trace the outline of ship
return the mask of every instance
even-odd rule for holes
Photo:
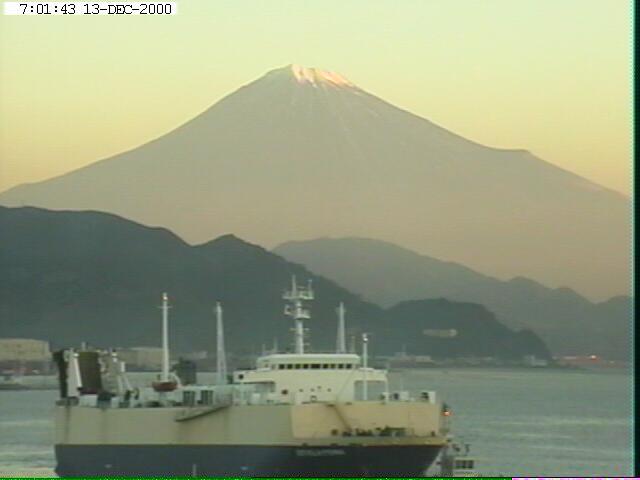
[[[444,478],[454,478],[461,477],[466,478],[481,477],[475,469],[475,459],[470,454],[470,445],[450,435],[446,446],[440,452],[436,460],[431,467],[432,470],[427,470],[426,475]]]
[[[424,390],[414,396],[408,391],[390,391],[386,370],[369,367],[369,337],[362,333],[361,355],[345,349],[345,307],[341,303],[337,309],[338,324],[335,352],[311,351],[304,322],[311,318],[309,306],[315,295],[311,283],[299,284],[294,277],[283,295],[285,303],[284,314],[294,320],[292,352],[271,352],[257,358],[255,368],[236,370],[227,375],[224,340],[223,311],[220,303],[215,304],[217,371],[212,385],[187,382],[171,370],[168,325],[169,303],[167,294],[162,294],[162,370],[150,385],[134,388],[127,375],[126,366],[114,350],[66,348],[53,353],[58,368],[60,397],[55,406],[55,471],[60,476],[259,477],[421,477],[448,443],[450,411],[434,391]]]

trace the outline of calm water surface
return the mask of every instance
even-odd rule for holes
[[[426,370],[408,370],[390,373],[392,390],[403,388],[417,392],[422,389],[435,390],[453,409],[453,431],[471,444],[471,451],[476,459],[479,472],[484,475],[525,476],[632,476],[631,372],[627,371],[576,371],[544,370],[430,369]],[[23,475],[51,475],[54,462],[52,447],[53,428],[51,420],[56,391],[0,391],[0,476]]]

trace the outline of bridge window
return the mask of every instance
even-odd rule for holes
[[[338,364],[337,367],[339,369],[344,369],[344,364]]]
[[[278,369],[285,369],[285,365],[284,364],[280,364],[279,366],[278,364]]]
[[[328,364],[323,364],[322,367],[324,369],[328,369],[332,366]]]
[[[212,405],[214,402],[214,392],[210,390],[206,390],[201,392],[201,398],[202,404],[207,405]]]
[[[471,460],[458,460],[456,463],[456,467],[460,469],[469,469],[467,470],[473,469],[473,461]]]
[[[309,369],[309,364],[302,364],[302,368],[305,369]]]
[[[322,364],[311,364],[311,368],[314,369],[320,369],[321,365]]]
[[[196,392],[192,391],[183,391],[183,404],[187,406],[191,406],[195,405],[196,401]]]
[[[287,364],[286,367],[287,369],[291,369],[293,368],[293,364]]]

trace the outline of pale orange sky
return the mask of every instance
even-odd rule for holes
[[[179,0],[179,15],[168,17],[0,17],[0,191],[20,183],[44,180],[138,145],[173,129],[233,90],[274,68],[293,63],[339,71],[363,89],[479,143],[498,147],[526,149],[548,161],[620,192],[630,193],[631,149],[631,3],[625,0],[404,0],[248,1]]]

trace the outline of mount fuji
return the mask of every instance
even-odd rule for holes
[[[230,232],[266,246],[326,236],[375,238],[456,262],[497,277],[527,276],[554,287],[566,285],[599,299],[628,291],[630,263],[630,199],[542,160],[525,150],[492,148],[475,143],[362,90],[340,74],[317,69],[289,66],[271,71],[229,95],[177,129],[136,148],[42,182],[17,186],[0,194],[0,204],[7,206],[30,205],[52,209],[99,210],[114,213],[143,223],[168,227],[191,242],[200,242]],[[485,121],[492,122],[490,110]]]

